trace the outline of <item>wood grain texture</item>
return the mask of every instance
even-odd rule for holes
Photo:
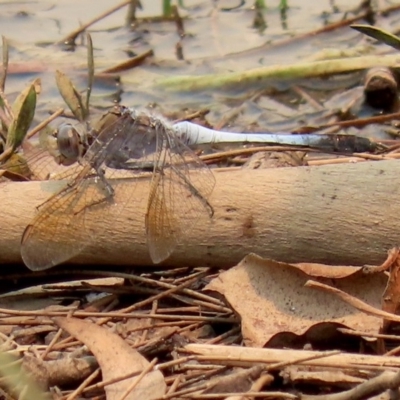
[[[286,262],[315,262],[356,265],[381,263],[385,258],[387,250],[399,244],[400,228],[398,221],[400,214],[400,162],[394,160],[338,165],[216,172],[216,186],[210,200],[216,213],[210,221],[206,213],[187,235],[171,257],[162,264],[200,266],[210,265],[223,268],[234,265],[250,252]],[[136,188],[134,198],[118,218],[103,221],[100,212],[91,216],[95,222],[104,228],[89,247],[71,261],[78,263],[107,263],[117,265],[152,265],[147,250],[144,224],[148,186],[147,180],[140,180]],[[33,217],[37,206],[60,187],[60,182],[4,182],[0,184],[1,223],[0,236],[0,264],[21,262],[20,251],[20,241],[23,230]],[[129,180],[118,185],[130,185]]]

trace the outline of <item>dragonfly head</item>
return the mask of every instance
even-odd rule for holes
[[[76,129],[76,127],[68,123],[65,123],[60,125],[58,129],[55,131],[54,135],[57,141],[57,147],[59,152],[59,156],[57,158],[57,163],[68,166],[76,162],[83,156],[87,149],[87,145],[85,145],[84,135]]]

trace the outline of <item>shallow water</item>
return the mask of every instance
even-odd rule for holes
[[[321,28],[326,25],[354,15],[350,12],[359,5],[360,0],[342,1],[323,0],[316,2],[300,0],[288,0],[289,8],[284,16],[280,13],[278,0],[267,0],[268,9],[261,12],[265,27],[255,26],[257,15],[251,0],[238,7],[241,1],[184,1],[187,10],[180,9],[180,14],[184,19],[185,38],[180,38],[174,21],[146,22],[141,18],[161,16],[161,1],[142,0],[143,10],[138,10],[135,27],[127,27],[125,23],[127,9],[121,9],[89,28],[93,39],[96,71],[99,72],[152,48],[155,54],[142,65],[120,74],[120,85],[112,79],[96,81],[91,105],[102,110],[117,100],[123,104],[135,107],[144,107],[151,103],[165,112],[171,112],[186,108],[195,109],[206,107],[211,109],[210,122],[216,121],[233,106],[241,105],[248,116],[244,122],[238,122],[238,128],[253,121],[263,122],[272,120],[268,112],[278,112],[282,102],[290,107],[290,96],[284,99],[274,98],[280,103],[266,107],[249,99],[254,91],[262,89],[259,85],[190,93],[177,93],[165,92],[153,83],[160,77],[220,72],[243,71],[265,65],[291,64],[330,50],[345,50],[367,45],[365,36],[347,27],[298,40],[296,36]],[[0,1],[0,33],[8,38],[10,46],[10,71],[6,91],[11,99],[34,77],[41,77],[43,90],[40,96],[37,116],[41,116],[63,104],[54,82],[54,70],[60,69],[68,74],[81,89],[85,88],[86,49],[83,38],[78,38],[75,51],[66,51],[54,44],[84,23],[89,21],[118,3],[114,1],[71,0],[43,1]],[[398,26],[398,17],[393,16],[385,22],[392,31]],[[289,85],[273,82],[274,92],[284,93]],[[183,60],[178,59],[176,49],[177,43],[181,43]],[[286,44],[272,46],[285,40]]]

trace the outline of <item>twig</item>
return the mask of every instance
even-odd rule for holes
[[[108,16],[131,3],[131,0],[125,0],[96,17],[83,25],[62,39],[58,41],[55,43],[56,45],[68,42],[76,39],[77,36],[84,31],[89,27],[92,25]]]
[[[396,335],[383,334],[371,332],[367,332],[345,328],[341,328],[337,328],[338,331],[348,335],[356,336],[361,337],[367,337],[380,339],[384,339],[396,341],[400,341],[400,336]]]
[[[238,323],[239,319],[230,317],[208,317],[188,315],[180,315],[158,314],[150,314],[145,312],[131,313],[127,314],[123,312],[111,312],[106,314],[107,317],[118,318],[149,318],[169,320],[178,320],[199,321],[217,322],[226,323]],[[15,310],[0,308],[0,314],[11,315],[21,315],[25,316],[29,315],[54,317],[59,316],[68,316],[68,312],[64,311],[31,311]],[[105,316],[104,312],[89,312],[77,311],[72,315],[75,317],[103,317]]]
[[[321,289],[329,293],[334,294],[340,298],[345,302],[355,308],[365,313],[379,318],[380,317],[391,321],[400,322],[400,316],[377,309],[358,299],[353,296],[338,289],[315,281],[310,280],[305,283],[306,287],[316,288]]]
[[[78,388],[73,391],[69,396],[64,399],[67,400],[72,400],[76,398],[81,394],[82,394],[87,387],[94,379],[98,377],[101,371],[98,367],[94,372],[85,379],[78,387]]]
[[[262,392],[245,392],[241,393],[229,392],[224,393],[224,392],[219,393],[207,394],[194,394],[190,396],[190,399],[215,399],[226,398],[229,396],[236,396],[241,395],[247,398],[251,398],[251,397],[255,398],[270,399],[291,399],[296,400],[300,398],[296,395],[289,393],[274,391],[268,392],[264,391]]]
[[[0,96],[4,105],[4,108],[5,116],[1,116],[3,117],[1,118],[7,127],[11,122],[11,121],[14,117],[14,115],[11,107],[5,95],[4,91],[0,89]],[[7,119],[2,119],[5,118]]]
[[[135,57],[129,59],[114,66],[106,69],[101,72],[102,74],[116,73],[128,70],[142,64],[147,58],[152,56],[154,55],[153,50],[150,49],[140,54]]]
[[[38,132],[44,128],[52,121],[62,114],[63,114],[64,110],[65,109],[61,108],[57,110],[51,115],[36,126],[29,132],[28,133],[26,136],[28,139],[32,137]]]
[[[297,94],[300,96],[316,110],[321,111],[325,110],[325,109],[319,101],[314,98],[304,89],[297,85],[293,85],[291,89]]]
[[[127,397],[131,392],[139,383],[146,374],[151,371],[157,362],[158,361],[157,358],[154,358],[150,363],[140,374],[131,384],[124,393],[119,400],[125,400]]]
[[[134,371],[121,376],[99,382],[93,385],[86,387],[83,391],[83,393],[86,393],[96,389],[104,388],[105,387],[124,380],[137,376],[142,372],[140,371]]]
[[[365,274],[372,274],[386,271],[391,268],[396,261],[398,257],[400,252],[400,248],[393,248],[388,251],[388,255],[386,260],[380,265],[376,266],[367,266],[363,267],[362,272]]]
[[[301,400],[358,400],[370,398],[383,392],[389,389],[398,389],[400,382],[400,370],[396,373],[386,371],[378,376],[360,384],[354,388],[344,392],[333,394],[328,394],[312,396],[303,395]]]

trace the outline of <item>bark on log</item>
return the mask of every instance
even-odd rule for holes
[[[215,172],[216,186],[210,200],[215,210],[215,216],[210,220],[206,214],[187,235],[170,258],[163,264],[178,266],[182,265],[227,267],[234,265],[250,252],[286,262],[315,262],[356,265],[381,263],[385,258],[387,250],[398,244],[400,231],[398,220],[400,213],[400,163],[395,160],[326,166]],[[144,220],[149,183],[143,180],[136,187],[134,201],[127,205],[122,215],[102,231],[88,248],[71,261],[78,263],[104,263],[116,265],[151,265],[146,244]],[[2,207],[0,238],[0,263],[20,263],[20,241],[23,230],[33,217],[39,204],[60,187],[60,182],[51,181],[47,182],[5,182],[0,184],[0,203]],[[102,223],[102,216],[93,214],[93,218]],[[127,181],[121,185],[131,185]]]

